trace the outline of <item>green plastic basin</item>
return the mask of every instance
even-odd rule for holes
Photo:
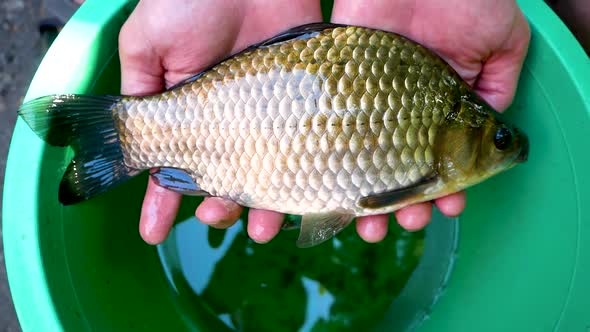
[[[590,331],[590,176],[587,171],[590,160],[588,150],[590,127],[590,61],[569,31],[541,0],[521,0],[520,4],[532,26],[532,39],[514,103],[506,114],[529,134],[531,145],[529,162],[468,190],[468,206],[459,220],[447,220],[439,216],[425,231],[424,256],[376,329],[387,331]],[[105,195],[79,205],[63,208],[57,201],[58,184],[70,154],[65,150],[46,146],[19,118],[11,144],[5,178],[3,209],[3,238],[10,289],[23,331],[195,331],[216,330],[225,326],[198,297],[179,292],[170,283],[170,262],[161,258],[174,248],[173,243],[158,247],[146,245],[139,237],[137,226],[146,177],[141,176]],[[123,0],[88,0],[63,30],[42,61],[26,95],[26,100],[52,93],[119,92],[119,68],[117,52],[118,31],[136,3]],[[178,220],[190,216],[194,201],[187,200]],[[207,241],[202,235],[195,234],[194,241]],[[171,236],[173,242],[178,239],[178,228]],[[239,285],[241,275],[232,276]]]

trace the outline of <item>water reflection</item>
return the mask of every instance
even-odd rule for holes
[[[361,328],[368,329],[381,319],[393,300],[400,292],[422,255],[424,232],[410,233],[404,231],[393,221],[385,240],[377,244],[368,244],[359,238],[354,227],[349,227],[339,234],[332,240],[313,248],[299,249],[294,245],[299,231],[283,231],[269,244],[259,245],[247,238],[246,224],[241,221],[227,230],[217,230],[201,224],[193,217],[176,225],[168,240],[160,248],[161,259],[173,284],[170,269],[177,269],[191,289],[178,289],[179,292],[189,291],[195,294],[230,328],[242,331],[335,331]]]

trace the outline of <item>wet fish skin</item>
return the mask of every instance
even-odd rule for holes
[[[108,104],[112,122],[103,131],[116,138],[109,155],[117,162],[97,166],[98,170],[113,169],[112,164],[118,165],[116,179],[122,180],[148,168],[161,168],[154,176],[162,185],[189,194],[221,196],[245,206],[304,216],[299,244],[305,246],[321,243],[349,224],[354,217],[391,212],[409,204],[430,200],[468,187],[526,160],[528,140],[524,133],[506,122],[491,107],[475,94],[453,69],[434,53],[415,42],[396,34],[362,27],[325,24],[312,24],[293,29],[231,57],[163,93],[144,97],[123,96]],[[74,161],[65,176],[64,196],[78,197],[73,201],[89,198],[97,193],[83,193],[76,184],[85,175],[83,160]],[[41,108],[38,104],[28,104],[23,113],[34,130],[40,132],[36,121],[44,117],[29,110]],[[497,138],[502,128],[504,136]]]
[[[376,192],[390,191],[408,186],[434,171],[435,157],[433,153],[438,128],[456,100],[469,93],[454,72],[445,64],[418,45],[393,34],[356,27],[340,27],[326,30],[292,41],[253,50],[231,58],[208,71],[197,80],[152,98],[132,98],[124,101],[115,109],[127,164],[133,168],[170,167],[188,170],[200,186],[212,195],[226,197],[244,205],[295,214],[341,210],[360,215],[375,213],[357,206],[358,199]]]

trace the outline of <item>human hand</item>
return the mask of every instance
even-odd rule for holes
[[[346,0],[335,0],[331,20],[335,23],[357,25],[399,33],[433,50],[453,67],[463,79],[473,86],[479,95],[498,111],[503,111],[512,103],[518,79],[530,40],[530,29],[526,20],[514,0],[475,0],[471,1],[457,0],[442,1],[436,0],[372,0],[368,1]],[[426,226],[430,221],[432,212],[432,202],[425,202],[403,208],[395,212],[398,223],[407,230],[417,230]],[[435,204],[442,213],[448,216],[455,216],[461,213],[465,206],[465,194],[463,191],[434,200]],[[361,235],[370,230],[373,238],[382,238],[387,230],[387,215],[369,217],[357,223],[357,230]]]
[[[157,92],[197,72],[206,66],[253,43],[269,37],[292,26],[322,20],[318,4],[311,0],[294,3],[275,1],[271,7],[261,1],[241,2],[219,1],[205,1],[197,5],[187,0],[141,2],[122,29],[120,37],[120,47],[122,70],[122,92],[126,94],[145,94]],[[485,51],[470,53],[468,48],[456,50],[437,39],[436,28],[426,29],[423,23],[420,35],[412,26],[404,30],[404,22],[420,22],[436,11],[426,3],[422,3],[429,11],[424,9],[410,19],[401,15],[395,20],[389,20],[383,9],[395,10],[394,5],[413,11],[416,4],[403,3],[395,4],[377,1],[367,6],[356,7],[354,2],[336,1],[333,18],[337,21],[381,28],[402,33],[436,50],[453,65],[464,78],[473,83],[481,72],[476,88],[494,106],[501,110],[502,104],[494,103],[494,96],[507,105],[512,98],[515,82],[528,41],[528,28],[525,21],[515,25],[520,26],[524,23],[524,44],[510,57],[510,53],[491,43],[482,47]],[[150,178],[143,205],[140,223],[140,233],[146,242],[155,244],[164,240],[173,224],[181,199],[181,195],[158,186]],[[206,198],[196,211],[196,215],[201,221],[214,227],[223,228],[234,224],[242,210],[237,204],[218,198]],[[275,212],[251,209],[249,214],[248,233],[256,242],[268,242],[279,230],[284,215]],[[431,204],[425,203],[408,207],[395,213],[398,221],[406,229],[414,230],[424,227],[431,218]],[[357,231],[365,241],[374,242],[381,240],[387,232],[387,216],[371,216],[357,219]],[[464,193],[458,193],[435,201],[442,213],[454,215],[461,213],[465,203]],[[498,63],[506,62],[512,58],[511,63],[516,65],[516,69],[502,71]],[[459,23],[453,31],[450,27],[442,37],[452,41],[452,34],[458,32]],[[490,56],[483,67],[477,60],[494,54],[499,60],[491,61],[495,58]],[[491,34],[496,36],[516,34],[512,31]],[[355,14],[369,14],[373,18],[367,19]],[[498,82],[497,77],[504,77],[504,82]],[[519,17],[515,15],[514,20],[518,23]],[[488,99],[486,92],[493,97]],[[503,45],[512,43],[508,40]],[[171,26],[169,22],[177,23]],[[412,24],[420,27],[419,23]]]
[[[227,56],[294,26],[323,20],[318,0],[276,0],[272,1],[254,0],[245,1],[215,0],[192,1],[186,0],[141,0],[120,31],[119,42],[123,94],[142,95],[158,92],[194,74]],[[174,222],[181,200],[181,195],[158,186],[150,177],[143,203],[139,228],[142,237],[147,243],[156,244],[162,242],[167,236]],[[234,202],[212,197],[205,199],[196,211],[197,218],[212,227],[223,228],[235,224],[243,209]],[[249,213],[248,233],[251,238],[258,242],[267,242],[279,232],[284,215],[275,212],[251,209]]]

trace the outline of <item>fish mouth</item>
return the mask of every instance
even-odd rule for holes
[[[529,150],[529,141],[527,136],[521,133],[520,138],[521,144],[521,148],[519,154],[516,159],[517,162],[522,163],[526,162],[528,160]]]

